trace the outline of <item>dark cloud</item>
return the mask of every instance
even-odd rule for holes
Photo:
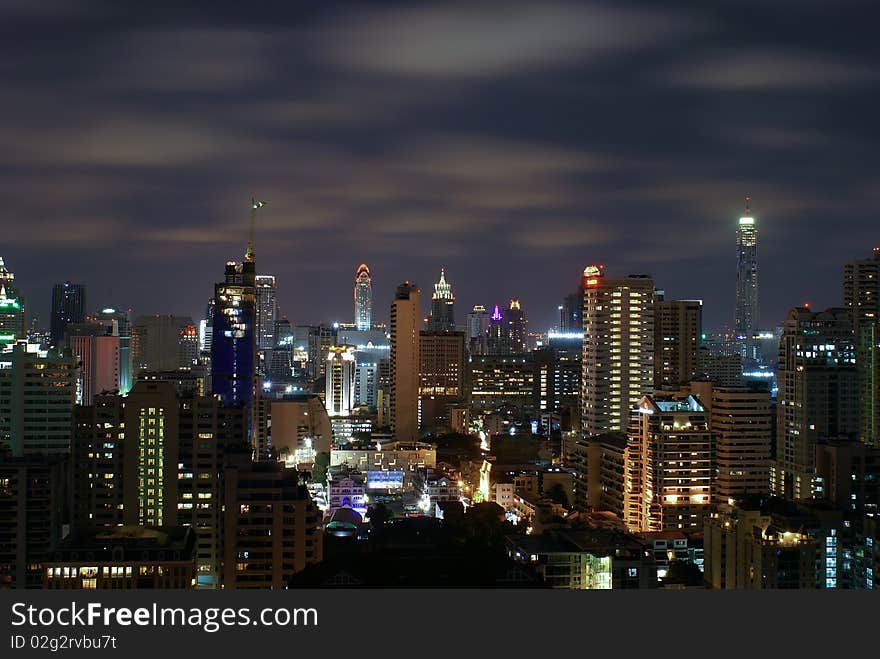
[[[225,261],[243,253],[251,195],[268,200],[256,231],[259,268],[278,277],[281,306],[297,322],[348,318],[353,268],[366,260],[375,274],[379,318],[397,282],[408,277],[428,289],[442,263],[455,286],[461,308],[521,297],[536,329],[552,324],[560,297],[574,289],[583,264],[603,261],[613,273],[649,271],[669,295],[705,299],[708,324],[728,322],[732,314],[735,222],[749,192],[761,230],[762,305],[766,325],[779,321],[787,307],[809,298],[816,304],[839,303],[841,262],[864,253],[876,238],[877,55],[870,3],[669,2],[663,10],[655,2],[371,3],[261,3],[260,9],[224,0],[197,7],[163,1],[127,8],[116,2],[38,3],[0,0],[0,106],[5,120],[0,126],[0,219],[5,259],[44,318],[52,282],[69,278],[87,283],[94,304],[126,305],[140,312],[200,314]]]

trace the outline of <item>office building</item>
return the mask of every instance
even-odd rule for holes
[[[712,485],[714,452],[713,437],[709,425],[709,413],[694,396],[661,398],[645,396],[632,413],[632,421],[627,434],[624,522],[632,531],[655,531],[702,528],[704,519],[713,501]]]
[[[816,441],[853,437],[859,434],[859,384],[853,335],[847,312],[841,308],[832,308],[822,312],[813,312],[804,307],[791,309],[786,319],[780,346],[778,374],[776,462],[771,485],[776,495],[795,500],[812,499],[814,471]]]
[[[871,259],[854,260],[847,263],[844,268],[844,302],[856,341],[856,362],[859,374],[860,390],[860,437],[863,442],[874,447],[880,447],[880,247],[875,247]]]
[[[468,314],[467,327],[468,351],[470,355],[482,355],[487,353],[487,342],[489,330],[490,316],[484,305],[475,305]]]
[[[52,547],[61,539],[65,494],[64,488],[66,463],[63,456],[46,456],[30,455],[23,457],[13,457],[7,452],[0,451],[0,590],[9,589],[41,588],[42,582],[42,564]]]
[[[418,403],[420,358],[419,352],[420,291],[413,283],[405,282],[398,287],[391,308],[390,392],[390,424],[395,438],[404,441],[417,439],[419,435]]]
[[[465,338],[464,332],[448,331],[428,331],[420,331],[419,340],[419,393],[421,416],[421,424],[423,431],[439,431],[450,427],[450,409],[461,403],[465,398],[467,365]]]
[[[325,402],[327,413],[331,417],[351,415],[354,411],[355,389],[355,359],[354,346],[331,346],[327,352]]]
[[[356,328],[361,331],[367,331],[372,329],[372,281],[369,267],[365,264],[360,264],[356,273],[354,289],[355,323]]]
[[[512,408],[526,414],[534,412],[536,408],[535,363],[531,355],[484,355],[471,357],[468,380],[470,391],[470,405],[474,410],[497,411],[503,408]]]
[[[51,590],[97,590],[168,589],[183,590],[193,588],[196,582],[196,533],[191,528],[179,527],[122,526],[76,530],[50,552],[43,569],[43,588]]]
[[[582,332],[583,328],[582,318],[583,306],[583,293],[580,289],[578,292],[566,296],[558,309],[560,314],[559,323],[559,332],[564,334],[571,333]]]
[[[46,351],[33,344],[16,343],[0,354],[0,450],[7,448],[16,456],[38,453],[52,454],[69,452],[70,448],[72,412],[76,394],[77,368],[74,358],[54,350]]]
[[[451,331],[455,329],[454,310],[454,306],[455,298],[452,292],[451,286],[446,282],[445,275],[445,270],[441,269],[439,281],[434,286],[434,291],[432,297],[430,314],[427,325],[427,329],[434,332],[445,331]]]
[[[277,316],[276,279],[271,275],[256,275],[255,280],[255,325],[256,347],[260,350],[269,350],[275,347],[275,324]]]
[[[505,316],[507,340],[511,354],[521,354],[528,351],[527,340],[527,322],[519,299],[511,299],[507,310]]]
[[[657,291],[654,314],[654,391],[673,390],[688,382],[699,372],[698,355],[702,330],[702,300],[666,300],[662,291]]]
[[[67,324],[72,323],[85,323],[86,311],[86,293],[85,286],[68,282],[53,285],[53,289],[50,333],[52,345],[57,347],[63,345]]]
[[[168,371],[180,368],[188,368],[199,362],[199,341],[196,326],[190,317],[166,315],[139,316],[132,324],[131,345],[132,363],[135,376],[142,371]]]
[[[119,392],[125,394],[130,390],[133,383],[133,365],[131,349],[131,327],[130,310],[122,310],[111,307],[105,307],[99,312],[87,319],[91,322],[104,326],[106,334],[118,336],[119,346]]]
[[[604,266],[589,266],[583,271],[584,295],[583,318],[584,329],[581,386],[582,428],[588,435],[625,431],[628,424],[631,410],[646,395],[653,392],[654,351],[654,281],[647,275],[634,275],[623,278],[610,278],[605,275]]]
[[[109,327],[96,323],[69,324],[67,330],[69,348],[78,365],[76,403],[83,405],[91,405],[95,393],[121,391],[123,385],[120,343],[120,337],[113,331],[117,331],[115,324]]]

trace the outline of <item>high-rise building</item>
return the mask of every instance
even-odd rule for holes
[[[116,394],[96,395],[93,408],[84,407],[77,410],[73,448],[73,504],[72,517],[75,524],[119,524],[146,526],[193,526],[198,534],[197,555],[199,585],[217,587],[221,571],[222,473],[227,448],[245,446],[247,413],[243,408],[223,406],[217,398],[179,392],[174,383],[140,379],[125,398]]]
[[[659,391],[663,389],[671,390],[691,380],[699,371],[698,356],[702,330],[702,300],[666,300],[662,291],[655,291],[654,330],[654,390]]]
[[[53,288],[52,309],[50,332],[52,344],[57,347],[63,344],[67,323],[84,323],[86,316],[86,291],[84,285],[65,282],[59,284],[55,284]]]
[[[860,382],[860,439],[870,446],[880,447],[880,247],[874,247],[873,258],[849,261],[844,268],[844,304],[848,312],[856,343],[856,360]]]
[[[420,332],[419,345],[419,391],[422,429],[427,430],[449,429],[450,425],[450,408],[461,403],[465,395],[465,378],[467,370],[465,336],[463,332],[449,331],[429,331]]]
[[[559,307],[560,316],[559,323],[559,333],[566,333],[581,332],[583,328],[582,319],[583,303],[583,294],[581,290],[565,297],[562,304]]]
[[[859,435],[859,384],[853,335],[846,308],[832,308],[822,312],[813,312],[804,307],[791,309],[786,319],[779,350],[777,413],[776,461],[772,482],[773,492],[788,499],[803,500],[812,498],[815,472],[815,446],[819,440],[847,439]]]
[[[737,276],[735,322],[735,330],[738,338],[741,342],[744,361],[743,367],[748,369],[753,358],[752,342],[759,325],[758,282],[757,237],[757,227],[755,218],[750,213],[750,197],[746,197],[745,214],[739,219],[736,234],[737,256]]]
[[[446,282],[445,275],[445,271],[442,267],[439,280],[434,286],[434,292],[432,296],[430,314],[427,325],[428,331],[451,331],[455,329],[454,312],[454,306],[455,298],[452,292],[451,286]]]
[[[632,531],[659,531],[679,529],[702,529],[704,520],[713,500],[712,479],[713,473],[713,437],[709,425],[709,413],[694,396],[660,398],[646,395],[633,411],[626,452],[625,499],[624,521]]]
[[[611,432],[624,432],[629,424],[630,412],[645,395],[650,395],[653,390],[654,354],[654,287],[652,277],[645,275],[633,275],[623,278],[610,278],[605,276],[604,266],[588,266],[584,271],[584,289],[583,320],[584,328],[581,389],[582,423],[584,431],[589,435]]]
[[[419,419],[418,408],[420,355],[419,351],[420,291],[416,285],[408,281],[398,286],[391,308],[390,395],[389,408],[391,428],[395,438],[402,441],[409,441],[417,439],[419,435]]]
[[[68,324],[68,341],[70,349],[78,364],[77,390],[76,403],[83,405],[91,405],[95,393],[122,391],[120,338],[114,325],[107,327],[96,323]]]
[[[325,400],[325,406],[329,416],[348,416],[352,414],[354,409],[355,380],[355,359],[354,346],[331,346],[327,352]]]
[[[132,325],[131,344],[132,365],[135,375],[143,371],[168,371],[184,368],[190,368],[199,362],[199,341],[196,326],[191,317],[167,315],[138,316]]]
[[[277,316],[276,281],[275,277],[271,275],[256,275],[255,280],[255,294],[256,306],[255,327],[257,348],[261,350],[273,349],[275,343],[275,324]]]
[[[76,391],[76,364],[74,358],[54,349],[46,351],[33,344],[16,343],[0,355],[0,450],[7,447],[16,456],[38,453],[53,454],[70,452],[71,420]]]
[[[489,330],[490,316],[484,305],[475,305],[469,314],[467,322],[468,328],[467,336],[468,340],[468,350],[470,355],[482,355],[487,353],[487,342]]]
[[[508,355],[512,353],[512,347],[510,343],[510,337],[505,317],[499,305],[496,304],[489,318],[486,340],[486,349],[485,354],[494,356],[503,355]]]
[[[534,413],[537,408],[535,378],[535,360],[528,353],[518,355],[486,355],[474,356],[470,362],[468,381],[470,392],[470,406],[476,410],[490,411],[513,408],[525,414]]]
[[[505,316],[508,340],[512,354],[521,354],[527,352],[527,333],[526,328],[527,324],[520,300],[516,299],[511,299]]]
[[[682,389],[698,398],[710,413],[710,427],[715,439],[715,501],[723,502],[731,499],[741,500],[749,496],[768,496],[770,488],[770,468],[773,438],[772,431],[773,427],[769,391],[753,386],[720,386],[708,381],[694,381]]]
[[[18,340],[27,338],[27,327],[25,302],[23,297],[14,284],[14,274],[6,268],[3,258],[0,256],[0,347]]]
[[[354,289],[355,323],[357,330],[366,331],[372,329],[372,281],[369,267],[365,264],[360,264],[357,270],[356,275]]]
[[[133,382],[133,366],[131,350],[131,327],[130,310],[121,310],[111,307],[106,307],[93,316],[89,317],[89,321],[103,326],[107,334],[118,336],[119,344],[119,392],[125,394],[130,390]]]
[[[211,372],[212,394],[219,395],[224,404],[250,406],[254,395],[255,375],[255,262],[247,258],[241,263],[227,262],[224,281],[216,284],[214,298],[216,302],[213,318],[213,333],[211,349]],[[250,249],[248,254],[252,257]]]
[[[286,589],[291,576],[322,560],[322,536],[318,528],[320,515],[296,469],[288,468],[281,462],[267,461],[251,462],[248,458],[230,463],[226,468],[223,479],[225,486],[223,585],[225,589]]]
[[[41,562],[45,560],[51,548],[61,539],[62,533],[64,490],[66,462],[62,456],[34,456],[14,457],[0,450],[0,590],[10,589],[40,588],[42,584]]]

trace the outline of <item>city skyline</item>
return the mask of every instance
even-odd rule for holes
[[[72,4],[62,18],[23,2],[7,9],[5,49],[15,62],[4,97],[8,123],[0,132],[8,159],[3,175],[4,255],[16,271],[32,311],[47,319],[51,284],[67,280],[86,283],[93,302],[155,313],[199,316],[210,293],[214,264],[239,256],[247,229],[240,202],[254,194],[269,201],[255,232],[262,271],[277,276],[280,308],[295,322],[347,321],[351,267],[364,261],[375,269],[375,300],[390,300],[398,283],[409,278],[427,288],[442,264],[457,283],[460,309],[520,298],[536,326],[551,326],[559,300],[570,292],[585,264],[603,262],[619,274],[649,273],[672,297],[705,299],[706,327],[733,324],[732,233],[746,192],[761,226],[761,316],[768,327],[782,322],[788,309],[809,300],[818,308],[838,303],[839,264],[864,250],[859,239],[875,219],[871,151],[877,102],[870,62],[877,49],[867,20],[852,21],[853,13],[812,3],[793,9],[786,3],[753,3],[745,13],[734,3],[679,3],[660,14],[649,2],[635,1],[625,10],[607,3],[513,3],[502,20],[486,2],[340,11],[334,7],[268,6],[258,15],[230,2],[212,3],[209,23],[199,10],[124,13],[107,2]],[[37,28],[46,40],[64,44],[63,55],[23,39]],[[169,304],[162,293],[173,286],[179,297]]]

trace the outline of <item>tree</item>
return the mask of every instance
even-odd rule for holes
[[[698,566],[693,561],[687,560],[674,560],[670,562],[666,576],[663,580],[664,584],[670,584],[690,586],[700,586],[704,584],[704,577]]]

